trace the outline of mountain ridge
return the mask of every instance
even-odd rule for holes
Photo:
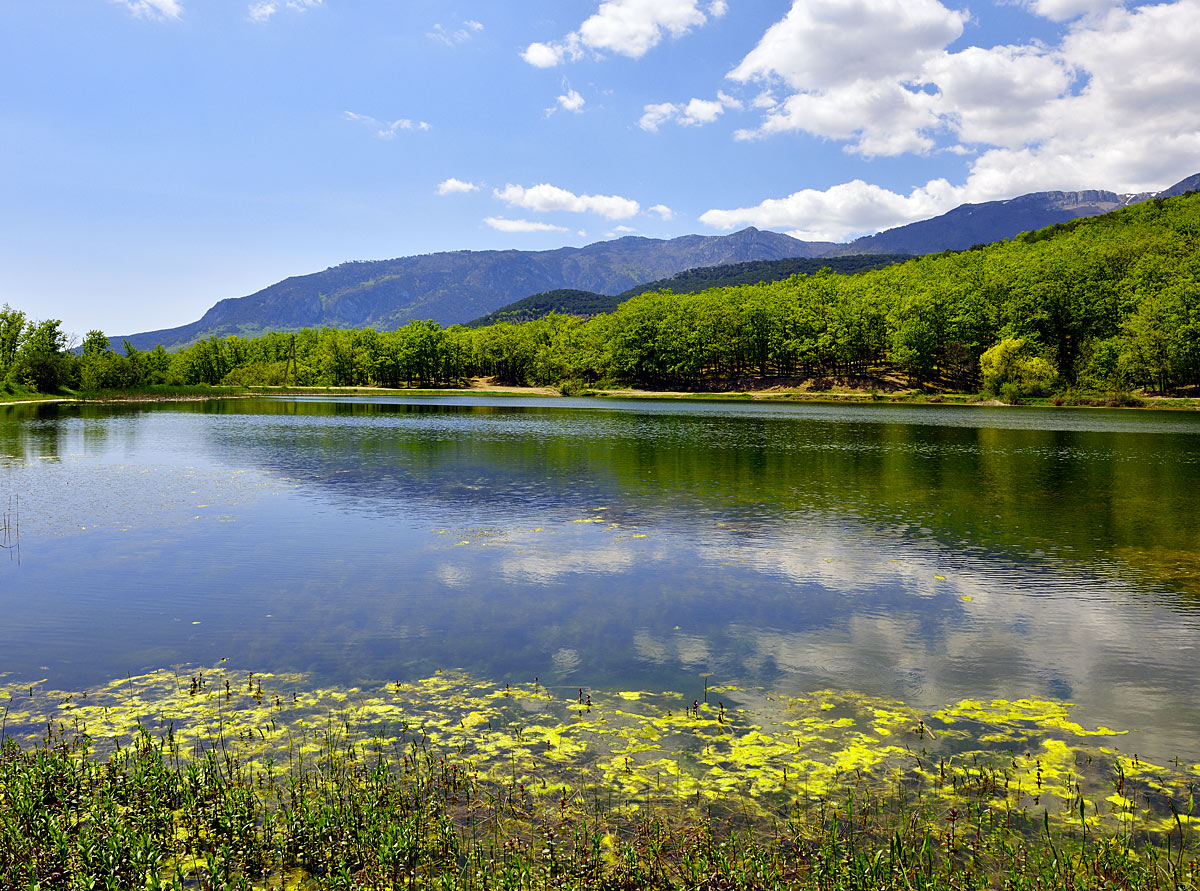
[[[350,261],[315,273],[290,277],[248,296],[221,300],[196,322],[175,328],[146,332],[112,340],[128,340],[136,349],[149,349],[159,343],[171,349],[216,334],[256,335],[271,330],[292,330],[319,326],[393,328],[413,319],[430,319],[444,325],[466,322],[530,294],[566,288],[616,294],[650,280],[666,278],[685,269],[761,259],[783,259],[814,256],[833,246],[829,243],[808,243],[784,234],[749,227],[726,236],[687,235],[665,240],[633,235],[576,248],[568,247],[545,251],[461,251],[433,253],[380,261]]]
[[[1036,192],[998,201],[961,205],[942,215],[858,238],[848,243],[806,242],[781,233],[749,227],[729,235],[687,235],[665,240],[632,235],[582,246],[540,251],[501,250],[440,252],[374,261],[351,261],[317,272],[287,278],[247,296],[220,300],[195,323],[113,338],[118,343],[126,339],[137,349],[149,349],[160,343],[171,350],[211,336],[250,335],[322,326],[396,328],[413,319],[429,319],[444,325],[466,323],[534,294],[567,289],[612,295],[692,269],[753,261],[850,256],[856,254],[923,254],[966,249],[1083,216],[1092,216],[1149,198],[1168,197],[1200,188],[1200,172],[1156,193],[1123,194],[1102,190]]]

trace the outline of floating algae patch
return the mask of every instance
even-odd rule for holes
[[[441,672],[419,681],[357,688],[313,687],[304,675],[249,672],[220,663],[210,668],[188,667],[114,680],[96,689],[71,694],[35,686],[0,686],[0,709],[6,712],[6,735],[33,744],[48,733],[87,735],[98,752],[127,745],[143,730],[167,739],[172,750],[186,757],[212,752],[259,772],[310,764],[336,745],[361,745],[400,757],[414,746],[469,769],[480,779],[547,799],[582,793],[604,797],[614,808],[634,810],[658,803],[715,808],[765,820],[860,784],[926,799],[953,813],[969,802],[977,812],[1074,821],[1089,829],[1137,824],[1170,830],[1175,811],[1190,818],[1188,794],[1199,769],[1154,766],[1095,743],[1120,734],[1106,727],[1088,729],[1071,720],[1069,703],[1037,700],[964,700],[928,715],[896,700],[828,690],[788,697],[757,689],[709,687],[704,702],[665,692],[564,690],[539,684],[499,685],[459,672]]]

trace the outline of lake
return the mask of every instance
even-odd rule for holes
[[[1162,760],[1200,757],[1200,414],[1095,410],[398,396],[363,398],[261,399],[113,406],[0,406],[0,504],[11,530],[0,559],[0,672],[13,690],[33,683],[68,692],[171,666],[227,664],[262,672],[302,672],[315,684],[348,687],[422,679],[441,669],[459,669],[497,684],[538,682],[553,689],[674,691],[688,698],[717,683],[795,695],[814,690],[851,691],[932,710],[966,699],[1064,700],[1082,725],[1128,729],[1119,748]]]

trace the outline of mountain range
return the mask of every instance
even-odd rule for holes
[[[528,296],[567,288],[610,296],[690,269],[765,260],[835,257],[857,254],[921,254],[968,248],[1078,217],[1100,214],[1139,201],[1200,189],[1200,173],[1157,193],[1121,194],[1106,191],[1038,192],[1006,200],[958,207],[942,215],[841,244],[803,241],[778,233],[749,228],[726,236],[689,235],[667,240],[628,236],[583,247],[541,251],[452,251],[376,261],[347,262],[316,273],[288,278],[246,297],[222,299],[197,321],[180,327],[112,338],[118,344],[127,339],[137,349],[177,348],[211,336],[244,335],[321,326],[392,329],[415,319],[430,319],[444,325],[470,322]]]

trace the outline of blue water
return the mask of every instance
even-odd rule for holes
[[[0,406],[0,504],[13,546],[0,551],[0,674],[68,691],[165,666],[220,660],[258,671],[304,670],[321,685],[421,678],[440,668],[461,668],[497,680],[689,691],[702,677],[793,692],[833,687],[896,697],[930,709],[964,698],[1054,697],[1076,702],[1078,720],[1134,730],[1128,749],[1162,757],[1200,758],[1200,651],[1200,414],[925,406],[836,406],[455,397],[451,398],[252,400],[136,406]]]

